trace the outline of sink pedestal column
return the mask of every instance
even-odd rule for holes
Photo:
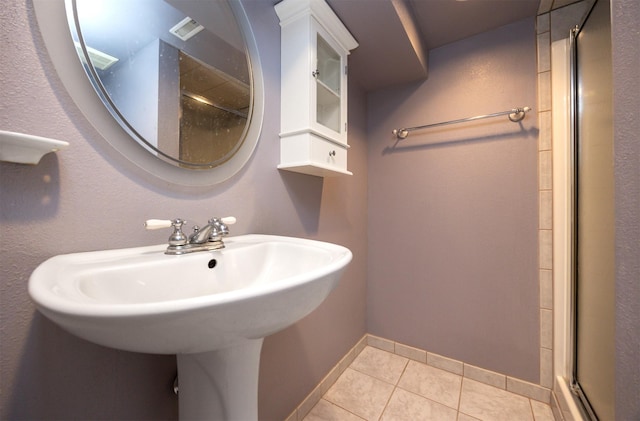
[[[219,420],[258,421],[258,378],[260,354],[263,338],[247,341],[232,347],[209,352],[193,354],[177,354],[179,386],[179,417],[180,421],[193,420]]]

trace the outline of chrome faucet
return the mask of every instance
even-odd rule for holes
[[[201,229],[196,225],[193,229],[194,231],[189,238],[189,243],[194,244],[202,244],[208,241],[221,241],[222,237],[229,234],[229,230],[226,224],[219,218],[211,218],[205,227]]]
[[[225,247],[222,238],[229,234],[229,230],[228,226],[236,222],[236,217],[226,217],[224,218],[214,217],[209,220],[207,225],[200,229],[196,224],[193,228],[193,233],[188,237],[182,232],[182,226],[187,222],[179,218],[172,220],[161,220],[153,219],[145,221],[145,228],[151,230],[163,228],[173,227],[173,231],[168,240],[168,246],[164,254],[177,255],[200,251],[208,251],[221,249]]]

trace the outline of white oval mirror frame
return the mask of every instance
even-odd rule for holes
[[[137,166],[158,178],[173,184],[196,187],[213,185],[228,179],[240,170],[250,158],[260,137],[264,108],[264,92],[263,79],[256,42],[246,12],[239,1],[233,0],[229,2],[244,36],[250,63],[254,96],[252,117],[245,140],[238,152],[224,164],[214,168],[205,170],[194,170],[177,167],[165,162],[154,156],[132,139],[105,107],[86,75],[78,56],[69,29],[64,0],[33,0],[37,21],[50,57],[61,80],[72,98],[85,116],[98,132],[108,141],[110,145]]]

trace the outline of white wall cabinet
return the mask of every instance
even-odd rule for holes
[[[353,174],[347,170],[347,62],[348,52],[359,45],[324,0],[284,0],[274,6],[281,24],[281,152],[280,169],[321,176]]]

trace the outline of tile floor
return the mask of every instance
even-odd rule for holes
[[[367,345],[306,416],[303,421],[360,421],[364,420],[387,421],[471,421],[475,420],[498,421],[554,421],[550,405],[446,371]]]

